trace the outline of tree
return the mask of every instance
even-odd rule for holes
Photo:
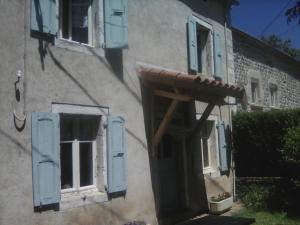
[[[287,19],[288,23],[292,21],[297,19],[298,17],[298,22],[300,26],[300,0],[297,0],[297,1],[294,6],[288,9],[285,14],[287,17]]]
[[[276,48],[295,58],[300,56],[300,49],[294,48],[293,49],[291,41],[290,39],[284,40],[280,39],[280,38],[273,34],[274,35],[267,36],[269,37],[264,37],[264,36],[261,38],[263,42],[264,42],[275,48]],[[300,0],[299,1],[300,3]]]

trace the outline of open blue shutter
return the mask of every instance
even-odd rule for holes
[[[34,206],[39,206],[57,203],[60,201],[60,149],[59,144],[60,140],[59,123],[59,114],[49,113],[34,112],[32,115],[32,161],[33,183],[33,190]]]
[[[191,15],[188,18],[188,34],[189,58],[189,70],[197,72],[198,70],[198,64],[197,47],[197,37],[196,26],[196,22]]]
[[[46,34],[55,35],[57,34],[58,26],[58,19],[56,15],[57,0],[31,0],[31,30],[34,31]]]
[[[219,33],[214,32],[214,69],[215,75],[214,73],[215,78],[222,79],[222,51],[221,38]]]
[[[108,137],[107,146],[108,155],[107,153],[108,164],[108,193],[122,192],[126,190],[126,185],[125,162],[125,150],[124,135],[125,129],[124,124],[125,120],[121,117],[116,117],[108,116],[107,129],[107,139]]]
[[[228,166],[227,151],[228,147],[226,142],[225,129],[225,125],[224,121],[219,121],[217,125],[218,134],[219,150],[220,168],[221,172],[228,171]]]
[[[105,17],[105,48],[111,49],[118,48],[127,48],[128,46],[128,13],[127,0],[106,0],[104,1],[105,7],[105,13],[104,11]]]

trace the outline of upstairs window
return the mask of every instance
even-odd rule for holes
[[[94,21],[92,17],[92,0],[61,0],[60,9],[60,18],[61,38],[68,40],[73,41],[80,43],[92,45],[93,27],[92,21]]]
[[[120,49],[128,47],[128,19],[127,0],[31,0],[31,23],[30,28],[32,37],[44,38],[49,41],[49,37],[53,41],[57,38],[66,40],[95,47],[99,47],[102,46],[108,49]]]
[[[278,107],[278,90],[277,85],[273,84],[270,84],[269,88],[270,90],[270,106],[273,107]]]
[[[194,16],[188,16],[188,38],[189,68],[190,72],[196,74],[198,73],[209,76],[213,76],[218,79],[222,79],[222,49],[221,38],[220,34],[214,31],[212,25],[205,22]]]
[[[198,65],[197,72],[203,74],[208,75],[212,75],[213,73],[212,60],[212,45],[211,30],[197,23],[196,27],[197,29],[197,45]]]

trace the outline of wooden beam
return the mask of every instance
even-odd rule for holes
[[[172,118],[173,113],[174,113],[179,102],[180,101],[174,100],[173,100],[170,105],[168,109],[155,134],[152,142],[154,147],[156,147],[158,145],[166,131],[167,127],[169,124]]]
[[[209,116],[213,109],[216,103],[214,101],[209,103],[208,104],[200,119],[197,120],[197,123],[192,132],[191,137],[194,137],[194,135],[199,133],[201,130],[205,122]]]
[[[193,101],[194,99],[194,98],[190,96],[177,93],[176,93],[165,91],[155,89],[154,92],[154,94],[158,96],[167,98],[180,101]]]

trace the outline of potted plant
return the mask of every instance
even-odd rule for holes
[[[233,198],[230,193],[226,192],[225,192],[216,196],[212,196],[209,201],[209,204],[210,212],[214,214],[220,214],[226,211],[232,207],[233,203]]]

